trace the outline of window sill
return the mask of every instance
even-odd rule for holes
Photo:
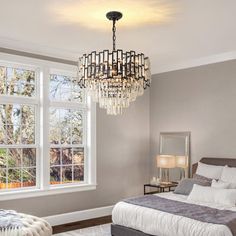
[[[59,186],[53,187],[49,189],[45,190],[41,189],[35,189],[15,191],[4,192],[0,193],[0,201],[12,200],[17,199],[22,199],[26,198],[39,197],[44,196],[61,194],[77,192],[84,191],[95,190],[97,185],[95,184],[80,184],[82,185],[70,186]]]

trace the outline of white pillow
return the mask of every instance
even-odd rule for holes
[[[200,162],[198,162],[198,166],[196,172],[196,174],[201,175],[208,178],[215,179],[220,179],[224,167],[222,166],[218,166],[205,164]]]
[[[235,183],[236,185],[236,168],[225,166],[223,169],[220,180],[225,181],[223,182]]]
[[[211,187],[216,188],[226,189],[230,188],[230,183],[219,180],[218,181],[214,179],[213,181],[212,179]]]
[[[203,186],[198,185],[194,184],[193,188],[190,194],[187,199],[187,200],[191,201],[200,202],[211,203],[223,205],[228,206],[235,206],[236,204],[236,189],[222,189]]]

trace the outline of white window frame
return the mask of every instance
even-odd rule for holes
[[[87,175],[85,179],[88,180],[84,183],[59,185],[50,185],[50,158],[49,153],[50,149],[49,136],[49,110],[51,105],[55,105],[54,102],[50,102],[49,97],[49,91],[50,73],[53,72],[61,72],[66,75],[76,76],[76,66],[43,60],[19,56],[0,53],[0,64],[12,67],[19,67],[25,69],[32,69],[36,71],[37,81],[36,87],[37,91],[36,97],[32,99],[32,103],[35,98],[38,102],[38,108],[36,112],[36,135],[35,137],[36,143],[39,147],[37,154],[37,182],[36,187],[30,188],[13,189],[8,191],[0,191],[0,200],[7,200],[41,196],[48,195],[91,190],[95,190],[97,185],[96,178],[96,104],[92,103],[90,97],[87,97],[86,110],[87,110],[86,123],[86,157],[85,155],[86,168],[85,172]],[[15,99],[9,96],[0,96],[0,103],[4,102],[10,103]],[[17,97],[19,103],[25,100],[30,101],[30,98]],[[68,104],[66,102],[62,105]],[[75,108],[77,106],[71,105]]]

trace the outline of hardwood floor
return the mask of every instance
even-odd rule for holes
[[[96,218],[82,221],[71,223],[66,224],[62,225],[56,226],[53,227],[53,234],[56,234],[64,232],[71,231],[79,229],[87,228],[89,227],[101,225],[111,223],[112,221],[111,216],[106,216],[104,217]]]

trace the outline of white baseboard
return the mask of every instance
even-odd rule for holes
[[[51,225],[52,226],[60,225],[85,220],[101,217],[111,215],[112,211],[112,210],[114,206],[105,206],[107,207],[103,207],[91,209],[80,211],[73,212],[62,214],[44,217],[44,219],[48,221]]]

